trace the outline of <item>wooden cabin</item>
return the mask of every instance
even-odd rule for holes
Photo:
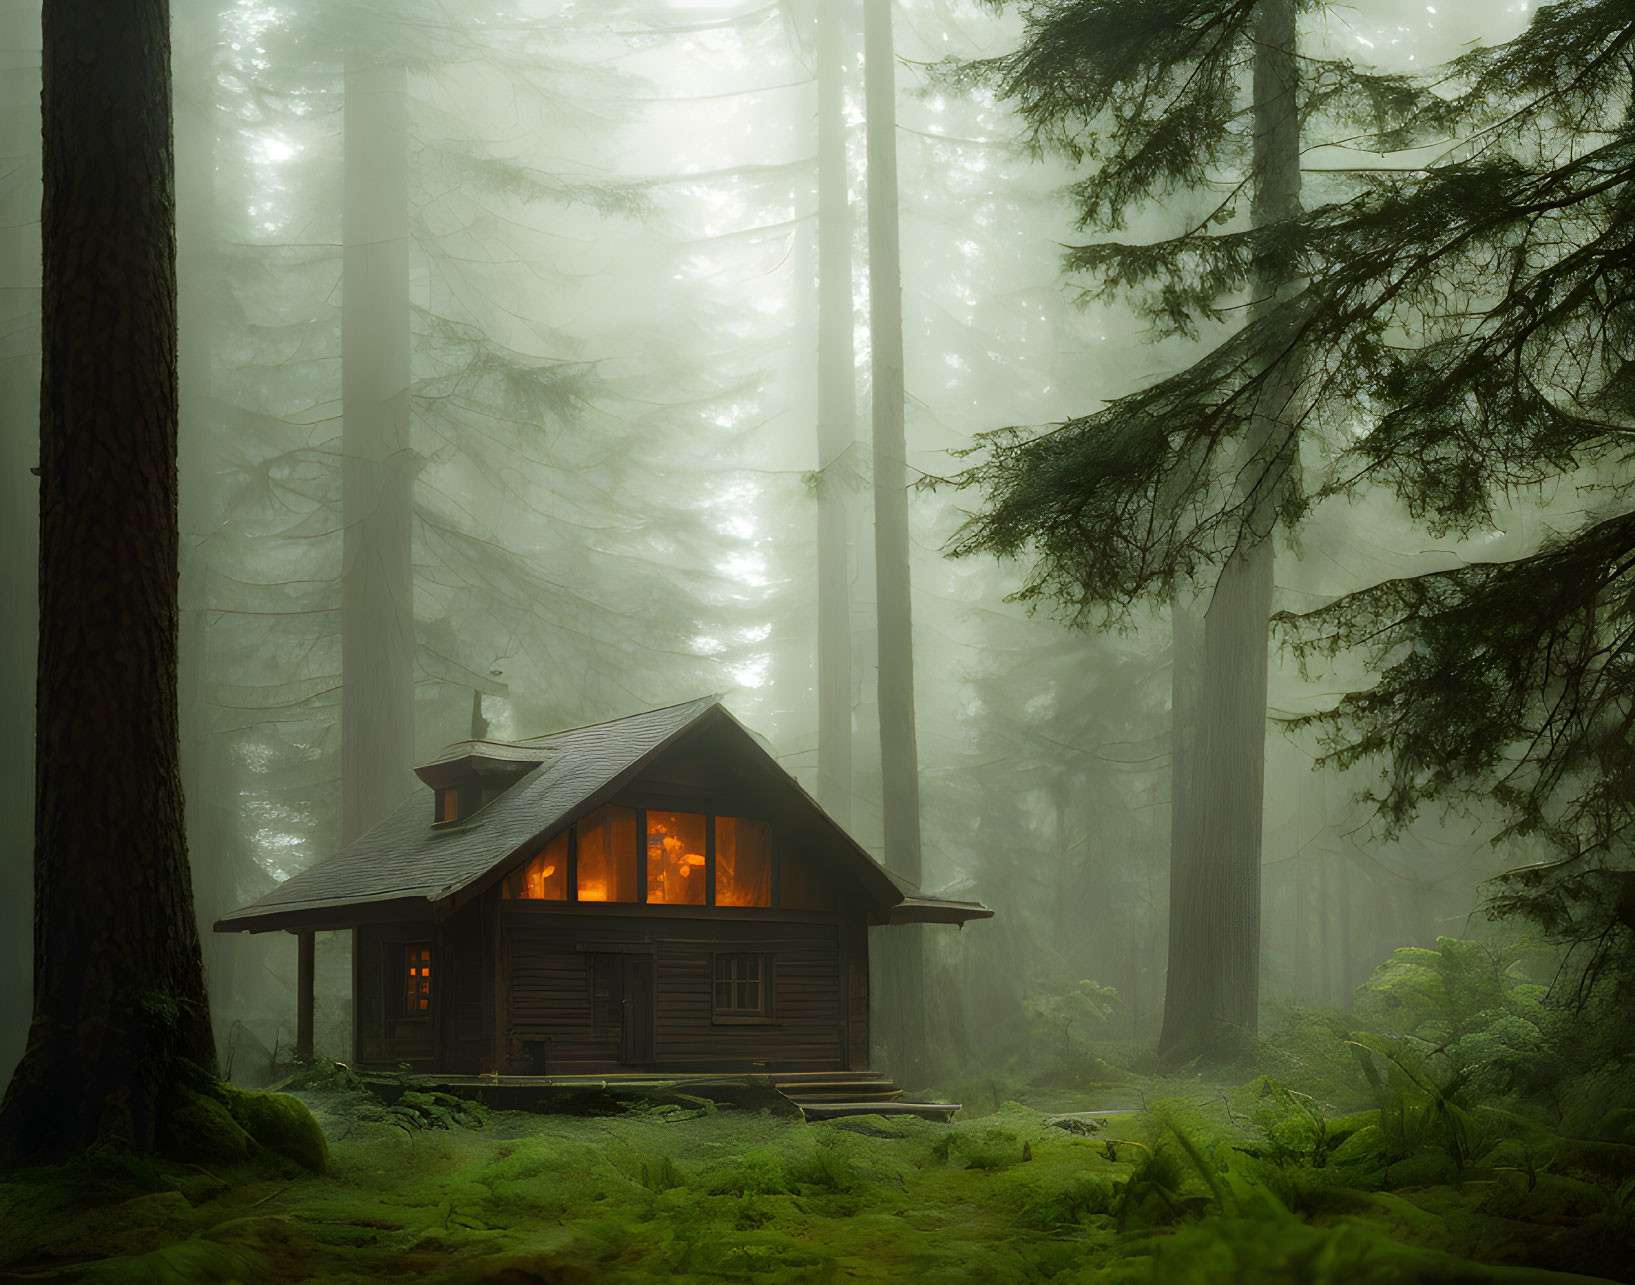
[[[979,904],[928,897],[902,887],[801,789],[752,734],[711,698],[520,742],[465,741],[416,772],[426,788],[342,851],[217,922],[216,932],[291,930],[301,939],[299,1048],[311,1049],[313,931],[351,930],[355,1063],[430,1072],[552,1075],[619,1071],[704,1072],[859,1070],[869,1067],[869,926],[926,922],[961,924],[993,913]]]

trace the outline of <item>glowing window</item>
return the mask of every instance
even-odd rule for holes
[[[647,901],[651,904],[705,904],[707,891],[705,838],[706,818],[701,814],[649,810],[647,814]]]
[[[440,822],[446,822],[458,819],[459,813],[459,792],[457,788],[438,789],[436,796],[435,821]]]
[[[583,902],[636,902],[638,898],[637,867],[637,813],[631,808],[607,806],[589,815],[578,823],[577,900]]]
[[[502,895],[506,899],[546,900],[565,901],[567,894],[567,872],[570,844],[569,831],[562,831],[526,864],[511,872],[504,881]]]
[[[431,978],[431,949],[429,943],[409,943],[404,946],[406,979],[405,1012],[408,1016],[429,1015]]]
[[[771,907],[771,880],[770,826],[766,822],[729,817],[716,817],[715,822],[715,905],[720,906],[751,907]]]
[[[759,954],[717,954],[714,960],[713,987],[713,1010],[716,1017],[764,1017],[769,1015],[769,957]]]

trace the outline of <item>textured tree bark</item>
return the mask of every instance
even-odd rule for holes
[[[40,265],[36,237],[39,202],[39,0],[7,0],[0,4],[0,170],[11,181],[0,189],[0,548],[7,553],[0,565],[0,734],[0,920],[0,975],[12,980],[0,993],[0,1079],[7,1079],[23,1051],[32,1009],[29,989],[32,903],[30,856],[33,831],[33,677],[36,665],[38,489],[32,470],[38,462]]]
[[[354,48],[348,50],[345,75],[342,378],[343,387],[342,742],[342,843],[350,842],[393,810],[411,789],[414,740],[412,529],[413,460],[409,436],[409,351],[410,347],[407,107],[406,71]]]
[[[916,888],[922,879],[910,592],[903,338],[895,128],[895,79],[890,0],[864,0],[873,461],[878,637],[878,697],[881,741],[885,859],[889,871]],[[882,939],[884,1037],[893,1076],[913,1085],[925,1074],[926,1044],[923,1003],[923,945],[920,925],[893,927]]]
[[[1171,601],[1172,649],[1171,693],[1171,720],[1170,839],[1167,958],[1172,971],[1189,948],[1181,936],[1189,923],[1183,902],[1195,879],[1190,863],[1198,847],[1192,831],[1197,811],[1194,795],[1194,772],[1199,713],[1199,686],[1202,657],[1202,637],[1191,596],[1178,592]]]
[[[842,825],[850,824],[852,808],[852,660],[850,591],[848,566],[850,506],[853,484],[850,456],[856,437],[856,393],[852,314],[852,246],[845,145],[844,66],[845,38],[851,7],[840,0],[820,0],[818,7],[818,308],[817,401],[818,457],[818,617],[817,664],[819,730],[817,800]]]
[[[1250,526],[1217,581],[1205,619],[1198,734],[1193,765],[1192,816],[1184,826],[1179,864],[1172,870],[1171,947],[1160,1050],[1211,1042],[1223,1025],[1255,1030],[1258,1019],[1261,860],[1269,619],[1273,586],[1273,529],[1276,502],[1293,463],[1293,404],[1298,382],[1290,365],[1264,385],[1238,477],[1251,507]],[[1300,208],[1295,0],[1263,0],[1257,16],[1253,86],[1255,111],[1253,220],[1260,226],[1294,217]],[[1276,315],[1291,285],[1286,263],[1255,264],[1250,321]]]
[[[189,880],[178,759],[177,703],[176,334],[168,20],[166,0],[47,0],[43,20],[43,366],[41,415],[40,630],[37,681],[34,1008],[27,1049],[0,1110],[0,1151],[13,1157],[62,1154],[97,1143],[152,1147],[164,1092],[184,1059],[214,1071],[214,1052]]]

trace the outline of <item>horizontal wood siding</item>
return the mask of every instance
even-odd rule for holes
[[[446,934],[449,949],[446,967],[449,983],[450,1010],[445,1031],[445,1059],[449,1066],[474,1067],[483,1059],[483,1022],[484,975],[479,904],[473,904],[450,920]]]
[[[850,1042],[849,1055],[849,1069],[867,1069],[870,1065],[869,981],[868,932],[866,918],[860,914],[852,914],[847,920],[843,937],[847,947],[844,973],[847,979]]]
[[[501,915],[510,1017],[508,1040],[514,1061],[523,1058],[523,1045],[544,1041],[545,1067],[551,1074],[613,1070],[621,1065],[622,980],[633,975],[621,960],[634,952],[652,957],[654,968],[653,1058],[641,1068],[676,1072],[843,1069],[847,1054],[845,1013],[837,922],[726,917],[699,919],[600,914],[592,916],[503,907]],[[766,954],[772,958],[772,1019],[767,1024],[719,1023],[713,1019],[712,972],[716,952]]]
[[[501,912],[501,928],[505,949],[509,1056],[514,1064],[529,1056],[525,1045],[545,1040],[546,1069],[554,1071],[568,1064],[614,1064],[618,1055],[618,1027],[610,1020],[607,976],[596,978],[592,955],[577,950],[573,932],[554,928],[555,919]]]
[[[356,1062],[365,1065],[393,1066],[406,1062],[428,1070],[439,1064],[439,1015],[451,992],[451,955],[447,935],[438,932],[431,924],[360,924],[355,931],[355,964],[359,1002],[356,1019]],[[433,1012],[429,1018],[402,1018],[402,989],[408,980],[403,970],[403,947],[410,942],[430,942],[433,946]]]
[[[379,1063],[387,1060],[384,1023],[382,969],[382,936],[384,929],[381,925],[361,924],[354,929],[353,938],[355,989],[355,1006],[354,1059],[360,1063]]]

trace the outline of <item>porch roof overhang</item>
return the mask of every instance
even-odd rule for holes
[[[260,910],[250,906],[224,915],[212,925],[213,932],[326,931],[350,929],[364,923],[434,921],[442,917],[437,903],[431,896],[409,893],[385,898],[374,896],[342,897],[317,901],[292,903]]]
[[[952,900],[928,896],[907,896],[889,910],[885,922],[892,925],[922,923],[950,923],[961,926],[972,920],[992,918],[996,912],[978,902]]]

